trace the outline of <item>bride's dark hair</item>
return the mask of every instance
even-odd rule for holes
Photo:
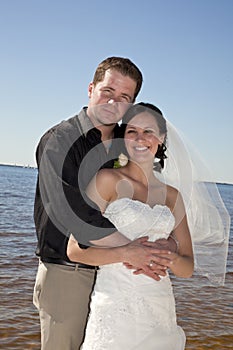
[[[133,117],[143,112],[147,112],[154,116],[158,125],[159,130],[160,134],[164,134],[165,135],[164,142],[160,145],[158,145],[158,149],[155,155],[154,170],[160,172],[164,167],[164,161],[167,157],[165,153],[167,148],[166,149],[166,144],[167,128],[166,121],[162,114],[161,110],[152,104],[148,103],[141,102],[139,103],[134,105],[130,107],[123,117],[122,119],[121,130],[121,136],[124,137],[126,126]],[[125,148],[123,153],[125,153],[128,157],[128,153]]]

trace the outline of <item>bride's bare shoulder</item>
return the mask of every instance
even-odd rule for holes
[[[104,168],[106,169],[102,169],[97,173],[96,178],[99,181],[107,181],[107,183],[117,181],[121,178],[121,176],[120,172],[116,169]]]
[[[167,190],[167,197],[166,195],[167,200],[166,201],[168,206],[173,209],[176,207],[183,207],[183,199],[181,194],[176,188],[169,185],[166,186]]]
[[[169,185],[166,185],[166,189],[168,194],[169,195],[173,197],[173,196],[177,197],[179,195],[179,191],[174,187]]]

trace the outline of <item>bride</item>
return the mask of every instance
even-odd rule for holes
[[[125,166],[115,169],[104,169],[99,171],[88,187],[87,194],[100,208],[104,216],[108,218],[124,236],[131,240],[147,235],[150,241],[168,237],[172,231],[178,242],[179,249],[176,253],[168,251],[154,257],[150,264],[157,263],[165,266],[167,274],[156,281],[137,270],[133,272],[132,267],[121,263],[116,263],[100,266],[91,300],[90,311],[84,342],[81,350],[131,350],[162,350],[166,349],[181,350],[185,348],[185,335],[182,329],[177,325],[176,318],[175,303],[169,273],[170,269],[176,276],[187,278],[193,275],[194,263],[192,244],[183,200],[179,191],[175,188],[164,183],[155,176],[163,169],[166,147],[167,125],[161,111],[151,104],[140,103],[131,107],[123,117],[122,124],[124,139],[123,153],[127,155],[129,161]],[[67,253],[70,259],[74,261],[88,262],[92,253],[90,249],[81,252],[73,236],[69,241]],[[122,245],[117,233],[96,241],[91,241],[93,245],[107,247]]]

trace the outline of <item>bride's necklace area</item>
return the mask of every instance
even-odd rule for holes
[[[156,204],[164,205],[166,196],[165,197],[166,190],[164,193],[164,185],[162,185],[160,181],[157,180],[152,171],[147,171],[139,166],[129,162],[126,168],[130,168],[130,172],[127,172],[127,177],[130,182],[133,189],[132,196],[133,199],[139,200],[146,203],[152,207]]]
[[[147,187],[149,186],[152,179],[154,179],[153,168],[154,167],[150,166],[147,168],[145,168],[139,164],[131,160],[129,160],[129,162],[127,166],[128,169],[130,169],[128,172],[128,176],[132,178],[135,182],[138,182],[143,184]]]

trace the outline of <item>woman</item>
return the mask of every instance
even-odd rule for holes
[[[91,302],[91,309],[84,342],[82,346],[82,350],[127,349],[167,350],[172,349],[180,350],[185,348],[185,336],[183,331],[176,323],[175,303],[171,284],[168,272],[168,268],[177,276],[186,278],[192,275],[194,266],[192,244],[184,206],[181,194],[175,188],[162,183],[155,175],[154,168],[160,171],[163,166],[166,148],[165,144],[167,131],[166,122],[160,110],[150,104],[141,103],[131,107],[122,120],[122,127],[124,131],[125,151],[129,159],[127,165],[117,169],[105,169],[100,171],[88,186],[87,194],[92,200],[97,203],[105,217],[112,221],[116,228],[128,238],[133,240],[141,236],[148,235],[150,240],[168,237],[172,230],[179,244],[179,251],[175,253],[168,252],[154,258],[151,264],[166,261],[167,274],[157,282],[138,272],[136,276],[132,271],[120,263],[100,266]],[[85,262],[85,253],[88,260],[88,250],[80,255],[76,249],[74,240],[70,240],[68,251],[69,259]],[[114,246],[119,245],[116,235],[97,241],[104,246]],[[155,158],[160,160],[155,164]]]

